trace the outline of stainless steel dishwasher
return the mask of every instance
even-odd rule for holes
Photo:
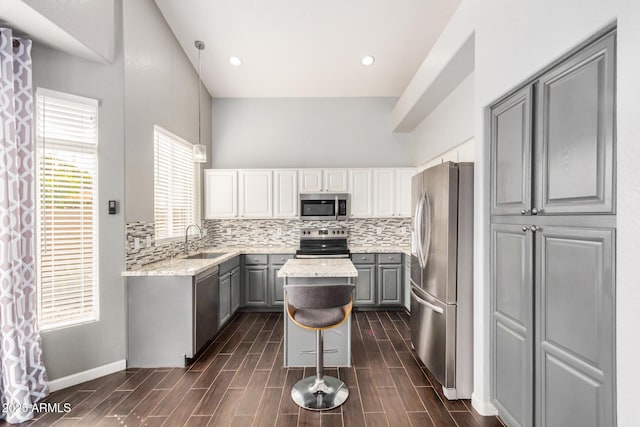
[[[218,329],[219,315],[219,292],[218,269],[217,267],[203,273],[195,277],[194,294],[194,299],[193,303],[194,307],[194,326],[193,331],[194,335],[193,344],[194,342],[193,354],[197,353],[215,335]]]

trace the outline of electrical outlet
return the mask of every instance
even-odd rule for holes
[[[137,236],[135,239],[134,237],[134,250],[140,250],[140,240]]]
[[[227,228],[226,231],[227,236],[229,236],[233,233],[232,232],[230,228]]]
[[[152,243],[151,235],[146,235],[146,247],[149,248],[151,247]]]
[[[376,233],[377,235],[381,235],[382,233],[382,227],[376,227]]]
[[[407,228],[405,227],[401,227],[400,232],[401,235],[405,235],[407,232]]]

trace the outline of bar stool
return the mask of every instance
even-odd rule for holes
[[[302,328],[316,332],[316,376],[308,377],[301,380],[294,385],[291,391],[291,396],[294,402],[303,408],[311,410],[330,410],[343,404],[349,396],[349,390],[345,383],[334,377],[324,375],[324,365],[323,358],[324,354],[323,335],[324,330],[335,328],[347,320],[352,310],[352,292],[355,285],[349,284],[288,284],[284,286],[285,292],[285,302],[287,313],[292,322]]]

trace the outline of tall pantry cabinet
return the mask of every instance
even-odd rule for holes
[[[615,104],[615,31],[611,31],[555,64],[536,78],[490,107],[489,124],[491,147],[491,395],[502,419],[510,426],[615,426]]]

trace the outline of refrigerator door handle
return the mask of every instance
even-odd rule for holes
[[[423,196],[422,194],[416,206],[416,209],[414,223],[416,246],[417,255],[421,269],[424,269],[422,251],[422,234],[421,230],[422,224],[422,202]]]
[[[443,309],[419,297],[413,289],[411,289],[411,295],[422,305],[427,307],[436,312],[440,314],[441,314],[445,313]]]
[[[428,261],[431,239],[431,220],[430,201],[427,193],[425,192],[421,201],[423,208],[421,209],[421,230],[424,234],[420,239],[420,246],[422,269],[426,268]],[[422,223],[425,220],[426,225]]]

